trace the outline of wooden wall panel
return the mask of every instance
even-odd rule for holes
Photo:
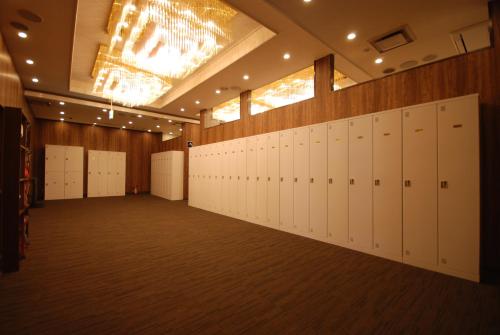
[[[35,156],[37,169],[37,175],[40,180],[39,185],[43,186],[44,180],[44,147],[46,144],[79,146],[84,146],[84,193],[86,193],[87,179],[87,150],[121,151],[127,153],[126,172],[126,193],[133,193],[135,186],[139,192],[149,192],[150,188],[150,165],[151,153],[157,151],[159,147],[161,139],[160,134],[86,125],[73,123],[37,119],[37,124]]]

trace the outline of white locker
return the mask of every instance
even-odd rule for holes
[[[209,146],[204,146],[202,153],[202,162],[203,160],[202,167],[203,165],[202,171],[201,194],[201,208],[205,210],[210,210],[211,192],[210,194],[209,175],[211,170],[210,163],[211,163],[210,158]]]
[[[402,136],[401,109],[376,114],[373,118],[373,179],[374,177],[373,200],[374,251],[377,255],[397,261],[402,261],[402,187],[401,183],[402,177]]]
[[[116,176],[117,174],[117,156],[115,152],[107,152],[106,155],[107,155],[106,176],[106,181],[107,187],[106,194],[109,195],[115,195],[117,192],[116,182],[117,180]]]
[[[231,195],[230,190],[229,172],[230,166],[229,167],[230,153],[230,142],[223,142],[221,149],[221,185],[222,183],[221,190],[221,214],[229,216],[230,214],[230,199]]]
[[[194,171],[196,162],[195,161],[195,157],[193,148],[192,147],[188,149],[189,154],[188,155],[189,166],[188,171],[188,205],[192,207],[196,206],[193,200],[195,196],[194,192],[195,182],[193,176]]]
[[[309,187],[309,228],[310,232],[314,237],[323,239],[327,237],[327,205],[328,207],[327,184],[327,124],[324,123],[310,126],[309,148],[310,152],[309,165],[310,184]]]
[[[98,152],[90,150],[88,152],[88,173],[87,180],[88,184],[87,191],[87,197],[95,197],[99,196],[99,183],[100,179],[98,174],[99,168],[99,161]]]
[[[116,152],[89,150],[88,153],[88,164],[87,197],[101,197],[125,195],[126,161],[126,152]],[[152,167],[154,164],[152,160]]]
[[[45,200],[56,200],[65,198],[65,187],[64,183],[65,171],[45,171]]]
[[[246,139],[239,139],[237,142],[237,148],[236,146],[237,156],[236,162],[237,168],[237,188],[238,204],[238,208],[237,217],[244,220],[246,217],[246,188],[247,184],[246,179],[247,172],[246,171],[247,166],[246,161]]]
[[[280,176],[280,191],[279,214],[280,212],[279,221],[280,227],[287,230],[293,229],[294,219],[293,204],[294,206],[293,187],[293,156],[294,152],[293,147],[293,129],[279,132],[280,140],[280,153],[279,151],[280,158],[279,162]]]
[[[184,151],[170,151],[168,152],[164,152],[152,154],[151,159],[151,194],[170,200],[183,200],[183,169]],[[125,156],[117,152],[116,175],[120,176],[125,168]],[[119,193],[122,186],[118,183],[117,188]],[[124,177],[119,179],[124,181]]]
[[[279,180],[280,174],[279,161],[280,157],[279,152],[279,132],[275,132],[266,135],[266,143],[267,149],[266,148],[267,159],[267,224],[268,226],[277,228],[279,226],[280,202],[280,193],[279,189],[280,187]]]
[[[238,208],[238,184],[237,180],[238,172],[238,160],[237,162],[238,154],[238,145],[237,147],[238,141],[233,139],[230,144],[230,150],[229,173],[229,183],[230,195],[229,200],[230,216],[237,218],[239,213]]]
[[[64,173],[64,199],[75,199],[83,197],[83,180],[81,171],[70,171]]]
[[[214,169],[213,179],[215,195],[214,199],[215,201],[215,212],[221,214],[223,213],[222,196],[222,177],[221,179],[222,173],[222,143],[217,143],[213,145],[215,150],[214,155],[214,165],[215,171]]]
[[[125,196],[126,194],[126,152],[117,152],[116,163],[117,170],[116,193],[115,195],[120,196]]]
[[[351,248],[361,251],[370,252],[373,246],[372,196],[372,116],[364,116],[349,121],[349,226],[349,244]]]
[[[45,150],[45,172],[63,171],[65,170],[64,165],[65,167],[65,147],[56,145],[46,145]]]
[[[404,181],[403,194],[403,261],[406,263],[431,269],[436,268],[438,255],[437,246],[437,126],[436,104],[428,104],[411,108],[403,109],[403,177]]]
[[[294,203],[293,208],[294,224],[294,228],[303,233],[309,232],[309,127],[305,127],[301,128],[298,128],[293,131],[293,146],[294,150],[293,157],[294,184],[293,189],[293,195]]]
[[[260,224],[267,225],[267,210],[268,204],[267,185],[268,183],[267,178],[268,174],[267,169],[267,135],[261,135],[256,137],[256,206],[256,213],[255,218],[256,222]]]
[[[348,132],[349,128],[349,124],[347,120],[342,120],[329,123],[328,126],[328,238],[335,244],[345,246],[348,242],[349,223],[348,219],[349,211],[348,201],[349,197],[349,137]]]
[[[246,139],[246,151],[247,155],[246,164],[246,206],[246,219],[251,222],[255,223],[256,219],[256,200],[257,192],[256,194],[257,180],[257,137],[250,137]]]
[[[463,98],[456,99],[438,104],[438,175],[439,179],[438,198],[438,244],[439,266],[443,272],[447,272],[470,280],[479,281],[480,231],[480,189],[479,182],[480,178],[479,153],[479,129],[478,96],[474,95]]]
[[[108,152],[104,151],[99,151],[98,154],[98,177],[99,181],[98,186],[98,194],[100,197],[104,197],[108,195],[107,192],[107,174],[108,156]]]

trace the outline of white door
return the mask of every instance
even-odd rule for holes
[[[346,245],[348,242],[348,222],[349,209],[348,205],[349,193],[349,151],[348,120],[330,122],[328,125],[328,238],[334,243],[338,245]]]
[[[307,233],[309,230],[309,127],[304,127],[302,128],[298,128],[293,130],[294,151],[293,156],[293,162],[294,180],[293,193],[294,203],[293,207],[294,223],[294,228],[303,233]]]
[[[429,104],[413,108],[403,109],[403,177],[404,181],[403,194],[403,261],[409,264],[433,269],[437,264],[438,253],[437,248],[437,126],[436,104]]]
[[[239,149],[237,140],[232,140],[230,147],[230,165],[229,167],[230,171],[229,176],[230,186],[230,190],[231,196],[229,200],[230,202],[230,216],[237,218],[239,214],[238,206],[239,202],[238,201],[238,184],[237,180],[238,172],[238,161],[237,163]]]
[[[309,148],[310,152],[309,167],[310,180],[309,189],[309,222],[311,234],[317,238],[327,238],[327,184],[327,124],[324,123],[310,126]]]
[[[464,98],[454,99],[438,105],[438,174],[439,178],[438,201],[438,226],[439,266],[443,268],[454,272],[464,278],[479,281],[480,210],[479,169],[479,126],[478,99],[475,95]]]
[[[279,223],[281,228],[288,230],[293,229],[294,220],[293,211],[294,200],[293,195],[293,153],[294,155],[293,146],[293,130],[287,130],[279,132],[280,140],[280,149],[279,153],[280,157],[279,163],[280,175],[280,199],[279,206],[280,210]]]
[[[374,177],[373,199],[374,250],[376,254],[398,261],[402,261],[402,144],[402,136],[401,109],[378,114],[373,117],[373,179]]]
[[[53,200],[64,199],[65,195],[64,176],[64,171],[45,171],[45,200]]]
[[[222,185],[221,190],[222,188],[221,195],[221,213],[228,216],[230,215],[230,200],[229,177],[229,173],[230,165],[229,167],[230,153],[230,149],[229,142],[223,142],[221,149],[221,180]]]
[[[65,146],[47,145],[45,147],[45,172],[51,171],[49,172],[56,171],[64,171],[65,153]]]
[[[362,251],[371,251],[373,242],[372,201],[372,116],[367,116],[350,120],[349,123],[349,221],[349,244],[351,248]]]
[[[79,147],[67,146],[69,147],[65,147],[65,158],[64,167],[65,171],[82,171],[83,169],[83,147]]]
[[[117,192],[116,194],[118,195],[125,196],[126,192],[126,152],[119,152],[117,158],[117,174],[118,176],[116,188]]]
[[[251,222],[255,222],[256,216],[256,197],[257,159],[257,137],[250,137],[246,139],[246,151],[247,155],[246,164],[246,182],[247,180],[246,189],[246,220]]]
[[[99,159],[98,152],[93,150],[88,150],[88,169],[87,174],[88,172],[87,179],[87,197],[95,197],[99,196],[99,183],[100,179],[98,174],[99,170]]]
[[[268,182],[267,179],[268,174],[267,169],[267,135],[261,135],[256,137],[256,159],[257,163],[256,172],[256,214],[255,218],[257,223],[265,225],[267,224],[267,209],[268,203],[267,186]]]
[[[117,153],[115,152],[107,152],[106,178],[107,186],[107,195],[110,196],[115,196],[117,192],[116,181],[117,183]]]
[[[246,188],[247,184],[246,179],[247,172],[246,171],[247,166],[246,161],[246,139],[238,140],[237,151],[237,160],[236,162],[238,170],[237,181],[238,210],[238,218],[245,220],[246,218]]]
[[[70,172],[65,172],[64,177],[64,181],[65,185],[64,190],[64,195],[65,199],[74,199],[83,197],[83,184],[82,171],[68,171]]]
[[[279,181],[280,173],[280,168],[279,158],[280,160],[279,135],[278,131],[267,135],[267,140],[266,144],[267,148],[266,152],[267,154],[267,216],[267,224],[268,226],[277,228],[279,226],[280,204],[280,190],[279,192],[280,185]]]
[[[103,197],[108,196],[107,185],[107,172],[108,156],[108,152],[104,151],[98,151],[98,181],[99,179],[98,186],[98,196]]]

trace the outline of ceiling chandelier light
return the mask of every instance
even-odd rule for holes
[[[155,101],[172,87],[172,80],[184,78],[213,57],[231,42],[230,22],[237,12],[219,0],[114,0],[108,26],[110,37],[109,46],[101,46],[93,69],[94,83],[94,92],[104,97],[129,106],[146,105]]]

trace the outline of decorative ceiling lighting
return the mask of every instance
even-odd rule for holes
[[[240,97],[238,97],[223,103],[213,108],[211,114],[213,119],[218,120],[224,122],[229,122],[240,119]]]
[[[234,10],[219,0],[114,0],[108,26],[110,37],[109,46],[101,46],[93,71],[94,81],[94,92],[104,97],[121,103],[128,106],[147,105],[155,101],[172,87],[172,80],[184,78],[213,57],[231,42],[230,21],[236,14]]]

